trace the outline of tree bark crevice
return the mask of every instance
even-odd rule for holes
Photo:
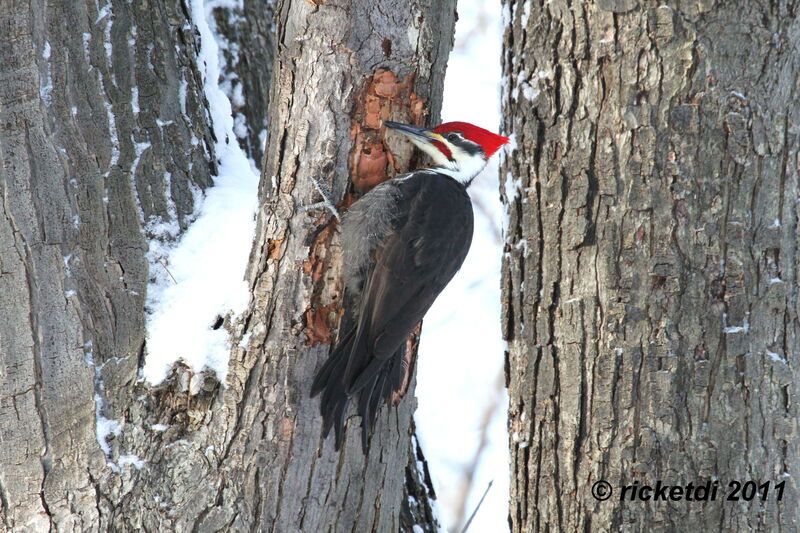
[[[508,1],[511,16],[505,34],[504,70],[509,82],[504,90],[505,132],[514,134],[517,146],[503,165],[521,186],[506,185],[502,193],[509,206],[504,290],[511,428],[518,429],[512,443],[512,530],[571,529],[687,529],[702,524],[713,530],[790,530],[794,514],[776,503],[684,507],[639,505],[618,501],[598,502],[591,498],[592,483],[606,478],[616,490],[628,484],[703,482],[710,478],[780,482],[793,467],[795,408],[781,399],[796,388],[786,356],[796,351],[796,208],[785,204],[796,193],[798,140],[788,132],[798,107],[787,96],[797,88],[797,55],[779,41],[800,34],[796,19],[776,17],[774,6],[763,1],[662,6],[624,2],[581,4],[567,0],[540,5]]]
[[[395,431],[386,430],[374,445],[389,450],[382,460],[398,465],[394,472],[375,458],[367,470],[350,448],[339,465],[328,447],[318,456],[319,428],[314,402],[307,398],[307,382],[327,346],[306,347],[302,311],[309,309],[310,284],[297,267],[306,256],[307,217],[295,209],[314,193],[308,176],[331,178],[343,192],[349,172],[352,82],[375,74],[364,65],[384,65],[407,76],[421,62],[429,67],[417,73],[412,87],[427,100],[431,118],[438,115],[446,55],[430,61],[431,50],[450,50],[454,9],[424,2],[385,8],[387,27],[374,31],[366,15],[373,7],[362,2],[346,8],[286,0],[278,10],[281,29],[271,113],[275,119],[262,182],[259,233],[248,278],[254,293],[252,308],[242,320],[223,319],[234,343],[229,380],[224,388],[209,374],[177,365],[167,383],[153,388],[137,380],[145,348],[145,313],[148,279],[169,273],[145,258],[149,240],[176,241],[194,218],[196,196],[212,184],[217,165],[198,55],[199,47],[188,3],[163,0],[142,4],[112,0],[103,5],[62,2],[0,2],[0,22],[6,38],[0,51],[0,194],[0,299],[5,314],[0,326],[0,418],[4,445],[0,451],[0,523],[9,531],[197,530],[254,529],[294,530],[299,522],[305,530],[345,528],[332,522],[336,513],[358,519],[357,528],[397,529],[411,453],[407,433],[413,399],[406,401]],[[272,9],[247,0],[239,13],[217,8],[217,23],[231,47],[222,51],[233,70],[226,73],[235,111],[250,128],[237,137],[251,157],[260,159],[272,63]],[[333,239],[320,248],[325,262],[317,275],[323,307],[336,291],[336,245]],[[381,484],[384,500],[376,509],[369,495]],[[335,319],[335,308],[315,307],[328,323]],[[177,222],[177,230],[162,231],[154,221]],[[289,494],[305,494],[310,506],[301,508]],[[413,26],[423,37],[409,43],[405,31]],[[381,49],[384,37],[393,40],[388,58]],[[365,498],[370,499],[359,516],[351,513]],[[424,20],[411,23],[412,12],[424,15]]]

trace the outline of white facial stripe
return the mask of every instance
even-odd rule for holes
[[[412,142],[423,151],[428,154],[437,166],[449,166],[451,163],[447,157],[435,146],[430,143],[419,141],[415,138],[411,138]],[[450,143],[446,143],[449,149],[450,147]]]
[[[452,160],[447,158],[438,148],[430,143],[424,142],[411,138],[413,143],[430,156],[439,171],[452,177],[462,183],[468,182],[478,174],[486,165],[486,161],[481,152],[473,155],[443,138],[440,140],[451,152],[452,156]]]
[[[448,147],[452,152],[454,161],[450,162],[446,169],[448,174],[461,183],[466,183],[472,180],[486,165],[486,161],[480,153],[472,155],[460,148],[448,143]]]

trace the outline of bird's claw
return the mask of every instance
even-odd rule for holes
[[[329,210],[337,220],[341,220],[339,212],[332,199],[331,192],[316,179],[311,176],[311,180],[318,192],[322,196],[323,200],[310,205],[300,207],[300,211],[309,211],[314,209],[323,208]]]

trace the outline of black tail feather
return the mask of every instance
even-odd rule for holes
[[[359,341],[355,326],[347,333],[333,350],[326,361],[317,373],[311,387],[311,397],[321,394],[320,405],[323,421],[323,438],[327,437],[333,427],[335,438],[335,447],[337,451],[341,447],[349,402],[352,397],[358,395],[357,413],[362,417],[362,448],[366,455],[369,440],[383,402],[389,403],[394,392],[401,388],[406,365],[403,355],[405,346],[401,346],[396,353],[377,368],[368,364],[369,374],[365,377],[364,373],[347,367],[352,363],[353,350],[366,348],[362,346],[355,346]],[[348,373],[355,373],[357,384],[347,382]]]
[[[347,409],[349,402],[349,398],[345,397],[344,401],[339,401],[335,406],[330,416],[335,422],[334,430],[335,440],[335,449],[339,450],[343,441],[344,426],[345,424]],[[329,433],[326,431],[325,436]]]
[[[340,448],[349,398],[344,388],[343,379],[355,336],[355,328],[352,328],[331,353],[326,361],[317,373],[311,387],[311,394],[312,398],[322,392],[320,404],[323,421],[323,437],[327,437],[331,429],[334,428],[336,445],[336,449]]]
[[[373,413],[370,409],[373,402],[373,397],[377,395],[375,389],[376,389],[377,379],[367,385],[361,391],[359,395],[358,412],[362,419],[362,448],[365,454],[368,448],[368,440],[371,433],[375,418],[376,413]]]
[[[408,364],[405,355],[405,347],[402,345],[391,359],[391,364],[386,373],[387,375],[380,394],[387,403],[391,403],[394,392],[399,391],[402,387]]]
[[[352,348],[352,345],[355,334],[355,328],[352,328],[338,344],[334,350],[330,353],[329,357],[317,373],[311,387],[311,397],[315,396],[324,390],[329,390],[328,384],[331,383],[341,382],[347,363],[347,358]]]

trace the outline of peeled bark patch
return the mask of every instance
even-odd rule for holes
[[[331,247],[337,227],[336,219],[325,212],[323,217],[316,222],[324,224],[314,229],[311,235],[313,239],[309,247],[309,257],[302,265],[303,272],[311,278],[312,291],[309,305],[304,314],[305,334],[307,338],[307,345],[312,346],[318,343],[330,344],[334,336],[334,328],[336,321],[342,314],[340,304],[343,288],[342,281],[331,272],[331,262],[336,260],[335,249]]]
[[[0,334],[0,418],[6,440],[1,448],[0,531],[361,531],[436,530],[429,499],[430,484],[416,467],[420,455],[411,439],[413,394],[396,409],[386,410],[369,458],[361,454],[356,423],[341,455],[320,439],[319,404],[307,397],[312,377],[329,345],[306,342],[305,322],[317,330],[312,336],[325,341],[337,313],[334,298],[339,263],[332,234],[314,234],[319,224],[297,209],[316,194],[308,176],[329,180],[340,197],[350,176],[351,120],[360,81],[372,76],[379,61],[394,72],[413,73],[416,88],[438,117],[445,63],[452,41],[454,1],[383,4],[380,18],[374,3],[358,0],[335,6],[291,0],[278,4],[275,71],[265,67],[272,41],[271,11],[255,0],[216,15],[230,45],[222,54],[234,65],[246,105],[234,102],[234,111],[251,121],[240,140],[256,158],[261,145],[266,89],[269,85],[269,142],[265,148],[258,227],[247,276],[254,298],[244,317],[225,317],[221,327],[232,332],[226,384],[177,363],[165,385],[153,388],[137,379],[144,356],[148,240],[154,236],[149,221],[176,222],[181,232],[191,223],[195,193],[212,185],[217,161],[197,51],[202,49],[191,16],[201,16],[186,2],[71,2],[59,0],[35,4],[0,0],[0,23],[5,39],[0,55],[0,300],[4,303]],[[319,316],[302,317],[312,299],[321,306]],[[384,57],[383,39],[392,40],[391,57]]]
[[[379,69],[367,81],[357,101],[351,132],[353,140],[353,149],[351,154],[353,171],[351,179],[356,191],[363,193],[401,171],[407,170],[413,158],[408,147],[400,145],[391,148],[387,147],[384,137],[383,121],[390,120],[422,125],[429,111],[424,104],[426,100],[414,92],[414,73],[409,73],[401,81],[391,70]]]

